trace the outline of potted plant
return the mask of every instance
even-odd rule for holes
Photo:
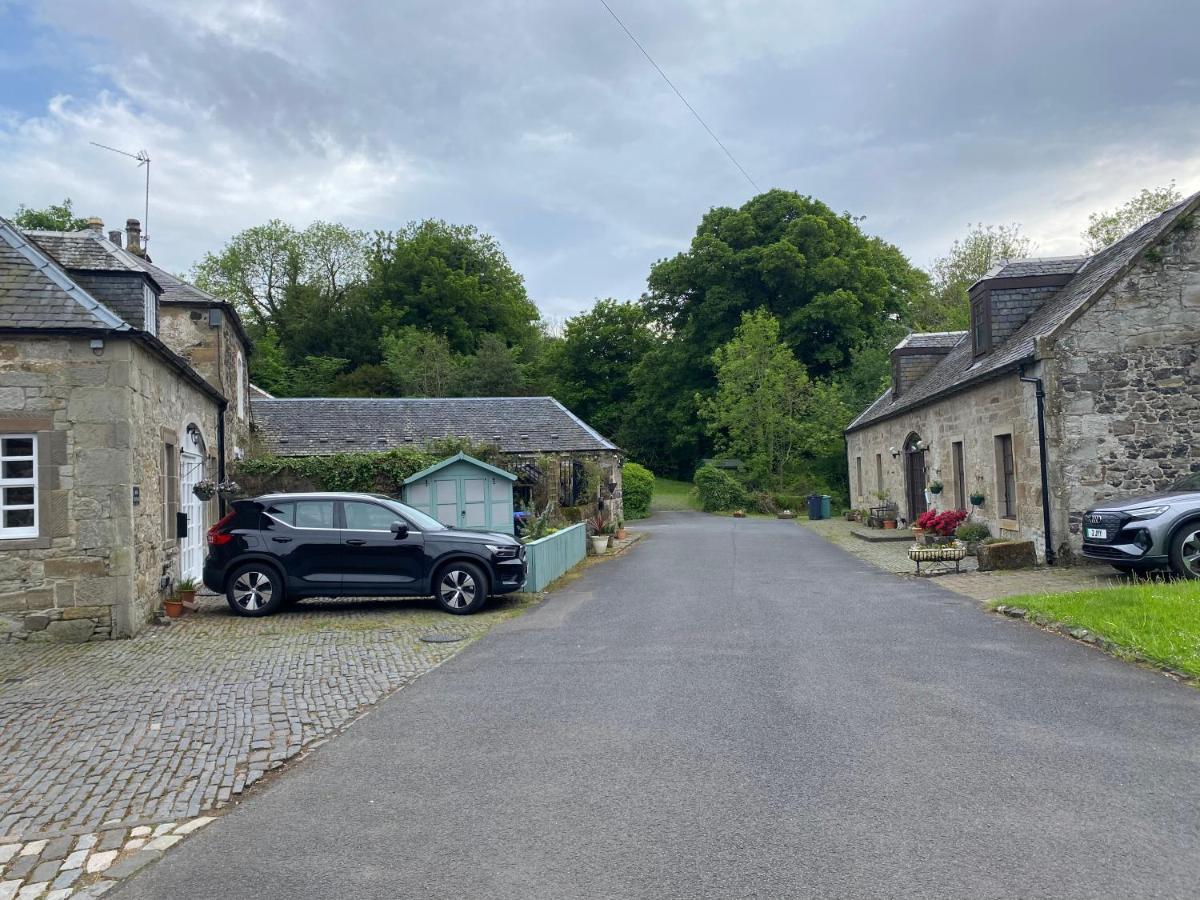
[[[973,507],[981,507],[985,501],[985,495],[981,492],[975,492],[970,495],[970,501]]]
[[[623,519],[618,521],[615,535],[617,540],[626,540],[627,534]]]
[[[184,578],[177,581],[175,585],[175,592],[181,602],[187,605],[193,604],[198,587],[197,583],[194,579],[188,578]]]
[[[589,538],[594,555],[603,555],[608,551],[609,535],[605,530],[608,524],[602,512],[598,512],[587,520],[587,526],[589,533]]]
[[[218,486],[216,482],[210,479],[205,479],[194,484],[192,490],[194,495],[201,500],[207,502],[217,495],[218,491]]]
[[[170,618],[177,618],[183,615],[184,608],[182,600],[173,593],[164,598],[163,603],[163,609],[166,615]]]
[[[944,489],[944,485],[942,481],[938,480],[935,480],[930,483],[928,490],[933,495],[940,495]]]
[[[980,543],[990,538],[990,529],[986,524],[978,523],[964,523],[956,529],[955,536],[958,541],[964,543],[967,549],[967,554],[972,556],[976,555]]]

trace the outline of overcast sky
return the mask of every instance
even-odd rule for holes
[[[56,0],[44,3],[0,0],[0,214],[72,197],[78,215],[101,215],[111,228],[142,212],[142,177],[134,162],[89,146],[89,140],[150,154],[153,160],[150,227],[154,260],[179,272],[240,229],[277,216],[301,227],[317,217],[373,230],[428,216],[474,224],[497,237],[544,313],[553,320],[587,307],[596,297],[640,295],[651,262],[685,248],[701,215],[713,205],[739,205],[755,193],[596,0],[396,0],[325,2],[321,0]],[[815,2],[800,0],[608,0],[761,188],[791,188],[866,218],[862,227],[895,243],[918,265],[926,265],[972,222],[1021,223],[1044,255],[1075,252],[1088,213],[1174,178],[1185,193],[1200,189],[1200,2],[1071,0]]]

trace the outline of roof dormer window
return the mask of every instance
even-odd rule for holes
[[[973,345],[973,353],[976,358],[988,352],[991,344],[990,297],[985,293],[971,300],[971,329]]]
[[[143,314],[143,327],[145,331],[152,335],[157,336],[157,297],[152,287],[148,284],[143,284],[143,301],[144,305]]]

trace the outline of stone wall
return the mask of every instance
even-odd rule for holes
[[[0,343],[0,431],[36,431],[39,441],[40,534],[36,539],[0,542],[0,640],[84,640],[111,635],[114,606],[131,595],[133,567],[129,510],[129,392],[130,348],[128,340],[108,338],[101,356],[94,355],[87,338],[21,338]]]
[[[1056,496],[1056,520],[1073,548],[1079,548],[1081,512],[1104,498],[1162,490],[1182,475],[1200,470],[1200,224],[1189,223],[1166,238],[1063,333],[1053,349],[1052,371],[1056,390],[1048,390],[1059,473],[1052,490]]]
[[[166,444],[170,443],[177,457],[181,447],[192,446],[186,430],[190,424],[198,427],[205,460],[205,477],[216,478],[217,430],[218,409],[214,400],[194,385],[168,370],[158,357],[140,345],[135,345],[132,359],[130,417],[131,426],[130,465],[134,485],[139,487],[140,502],[131,508],[132,540],[136,563],[132,599],[128,609],[129,618],[118,623],[121,634],[134,634],[159,610],[162,578],[178,579],[179,540],[174,537],[174,523],[167,514],[167,491],[178,491],[178,480],[168,484],[164,476]],[[204,505],[203,521],[189,523],[189,528],[202,532],[215,521],[216,499]]]
[[[73,641],[131,635],[140,629],[158,604],[158,577],[175,544],[164,537],[163,495],[160,480],[162,428],[178,431],[190,414],[215,444],[216,404],[144,348],[125,338],[108,335],[101,355],[94,354],[87,338],[25,337],[0,343],[0,432],[36,432],[39,439],[39,537],[0,543],[0,640]],[[139,503],[134,507],[133,486],[139,487]]]
[[[953,442],[963,443],[965,494],[977,491],[985,495],[984,505],[971,512],[971,520],[987,524],[995,535],[1035,539],[1040,552],[1043,529],[1036,421],[1036,403],[1032,387],[1020,383],[1015,373],[983,383],[968,390],[846,435],[852,505],[859,509],[881,504],[876,498],[876,454],[881,455],[885,493],[899,506],[901,516],[910,523],[914,519],[907,500],[904,453],[893,459],[890,448],[902,450],[909,435],[914,432],[929,445],[925,462],[927,483],[938,479],[944,483],[943,495],[930,497],[930,506],[941,510],[960,506],[972,509],[967,497],[956,503],[952,451]],[[1017,500],[1016,519],[1001,519],[1001,486],[997,473],[995,435],[1012,433]],[[856,460],[862,456],[862,487],[858,484]]]
[[[250,414],[248,390],[248,348],[244,345],[227,312],[221,309],[221,323],[216,329],[209,325],[210,306],[204,304],[171,301],[159,303],[159,338],[174,351],[187,359],[194,369],[227,398],[229,404],[226,414],[226,440],[229,457],[234,459],[240,450],[245,455],[251,455],[250,438]],[[239,410],[239,375],[244,402]]]

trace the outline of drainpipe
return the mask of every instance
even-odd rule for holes
[[[1039,449],[1045,544],[1045,560],[1048,565],[1055,565],[1056,559],[1051,533],[1050,498],[1048,479],[1048,457],[1045,427],[1045,393],[1043,380],[1039,377],[1026,377],[1025,367],[1022,363],[1019,369],[1019,378],[1021,382],[1035,384],[1036,391]]]
[[[223,484],[226,479],[225,425],[225,413],[228,405],[228,401],[222,401],[218,409],[217,430],[218,474],[218,484]],[[226,513],[226,500],[224,494],[219,494],[219,512],[222,518]]]

